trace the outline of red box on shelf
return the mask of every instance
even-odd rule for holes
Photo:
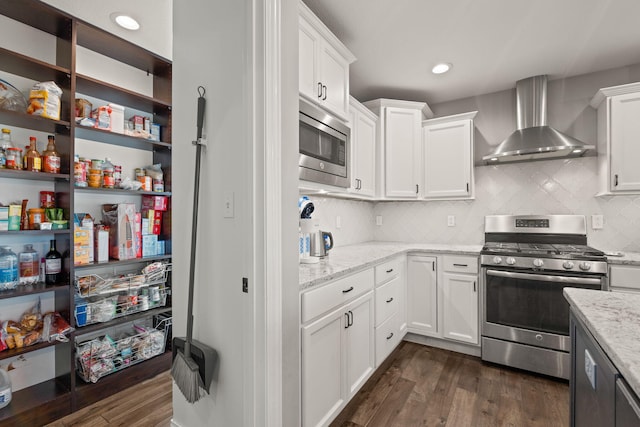
[[[168,205],[167,201],[168,197],[166,196],[144,195],[142,198],[142,210],[148,209],[160,211],[165,211],[168,209]]]

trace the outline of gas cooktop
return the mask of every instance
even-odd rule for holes
[[[540,256],[556,258],[600,259],[605,256],[604,252],[598,250],[586,245],[576,244],[525,243],[511,242],[486,242],[482,250],[484,254],[510,255],[515,256]]]

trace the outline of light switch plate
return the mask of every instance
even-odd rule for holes
[[[376,224],[377,226],[381,226],[383,223],[383,217],[381,215],[377,215],[376,218]]]
[[[455,216],[453,215],[449,215],[447,218],[447,226],[451,227],[455,226]]]
[[[585,373],[593,389],[596,390],[597,365],[593,359],[589,351],[586,348],[584,353],[585,363]]]

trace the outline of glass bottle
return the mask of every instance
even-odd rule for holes
[[[45,283],[50,286],[59,282],[61,278],[62,266],[62,262],[61,255],[56,249],[56,241],[51,239],[50,244],[50,248],[49,252],[45,255]]]
[[[6,159],[7,149],[13,146],[11,140],[11,132],[8,128],[3,128],[1,133],[0,148],[0,168],[6,168]]]
[[[39,279],[40,259],[38,252],[34,250],[32,244],[26,244],[24,251],[19,253],[18,257],[19,267],[19,284],[33,284],[37,283]]]
[[[34,171],[38,172],[41,171],[41,156],[36,147],[36,137],[30,137],[30,144],[27,151],[24,155],[24,159],[25,169],[29,171]]]
[[[115,169],[113,164],[111,163],[110,158],[107,157],[102,165],[103,181],[102,186],[105,188],[114,188],[115,184],[115,180],[114,173]]]
[[[48,135],[48,143],[45,151],[43,151],[43,171],[49,173],[60,173],[60,156],[56,149],[55,142],[55,135]]]
[[[13,252],[9,246],[0,247],[0,290],[14,289],[18,283],[19,278],[18,261],[17,255]]]

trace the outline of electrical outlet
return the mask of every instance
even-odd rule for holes
[[[597,365],[590,353],[587,349],[585,349],[584,356],[585,373],[593,389],[596,390],[597,366]]]
[[[381,226],[383,223],[383,217],[381,215],[377,215],[376,218],[376,224],[377,226]]]
[[[603,229],[603,215],[593,215],[591,216],[592,228],[593,230]]]
[[[450,214],[447,218],[447,226],[451,227],[455,226],[455,216],[451,215]]]
[[[336,229],[340,229],[341,227],[341,216],[337,215],[339,216],[336,216]]]

